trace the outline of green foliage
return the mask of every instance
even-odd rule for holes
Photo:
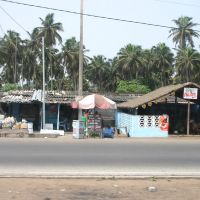
[[[174,83],[181,83],[187,81],[192,81],[199,84],[200,76],[200,51],[194,49],[193,38],[198,38],[200,34],[194,29],[197,24],[192,22],[192,18],[184,16],[172,21],[177,25],[170,30],[170,36],[178,48],[176,52],[172,53],[171,49],[165,44],[161,42],[149,49],[143,49],[140,45],[128,44],[121,48],[113,59],[109,59],[102,55],[93,56],[91,59],[85,54],[89,51],[84,45],[83,50],[83,90],[86,91],[103,93],[108,92],[141,93],[146,93],[157,88]],[[0,40],[0,67],[2,71],[0,79],[0,88],[4,91],[18,89],[18,86],[12,83],[24,82],[23,89],[42,89],[42,84],[43,63],[42,56],[42,46],[40,38],[45,36],[45,80],[48,85],[47,89],[56,90],[68,90],[77,91],[79,83],[79,41],[74,37],[67,39],[63,44],[60,33],[63,29],[62,23],[54,21],[54,13],[49,13],[44,19],[40,18],[41,22],[40,26],[33,29],[29,39],[25,39],[20,38],[20,34],[14,31],[8,31]],[[58,41],[62,48],[56,48]],[[11,83],[4,85],[1,83]]]
[[[3,85],[2,84],[1,91],[6,92],[13,90],[16,90],[21,89],[19,88],[21,87],[16,84],[7,83]]]
[[[140,93],[142,94],[150,92],[150,90],[148,86],[141,84],[138,80],[126,81],[121,80],[121,81],[118,82],[117,87],[117,92],[124,93]]]

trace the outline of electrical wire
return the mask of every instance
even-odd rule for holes
[[[0,28],[2,33],[3,33],[4,36],[5,34],[5,32],[1,24],[0,23]]]
[[[124,22],[145,25],[157,27],[171,29],[179,29],[176,27],[171,26],[156,24],[152,23],[142,22],[130,20],[118,18],[109,17],[97,15],[90,14],[67,10],[54,8],[50,7],[42,6],[33,4],[29,4],[20,2],[16,2],[11,0],[0,0],[1,1],[14,4],[26,6],[37,8],[43,9],[56,11],[68,13],[72,14],[88,16],[89,17],[99,18],[109,20]],[[26,32],[27,33],[30,35],[28,31],[27,31],[23,28]],[[195,30],[193,31],[200,32],[199,30]],[[22,26],[18,24],[20,23],[15,22],[20,26]],[[15,21],[17,20],[12,19]],[[156,0],[158,1],[160,0]]]
[[[28,31],[14,19],[1,5],[0,7],[6,14],[8,16],[21,28],[29,35],[30,35]]]
[[[17,2],[9,0],[0,0],[1,1],[14,4],[22,5],[32,7],[44,9],[56,11],[68,13],[73,14],[81,15],[81,14],[85,16],[91,17],[104,19],[109,20],[124,22],[133,23],[138,24],[151,26],[165,28],[171,29],[173,28],[177,28],[175,27],[169,26],[157,24],[150,23],[144,22],[142,22],[130,20],[125,19],[117,18],[102,16],[91,14],[82,13],[74,11],[67,10],[54,8],[43,6],[36,5],[32,4],[23,3],[21,2]]]

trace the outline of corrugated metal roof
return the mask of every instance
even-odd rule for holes
[[[0,95],[0,102],[6,103],[10,103],[14,102],[19,103],[31,103],[32,101],[32,99],[33,91],[12,91],[8,92],[1,92]]]
[[[14,91],[4,92],[0,92],[0,102],[5,103],[27,103],[38,102],[42,102],[41,96],[40,98],[37,98],[35,95],[36,90],[28,91],[22,90],[24,91],[19,90],[21,91]],[[52,103],[69,104],[74,101],[78,95],[78,92],[72,91],[46,91],[46,97],[45,102],[48,103]],[[116,102],[122,102],[126,101],[130,99],[136,98],[141,95],[133,94],[117,94],[110,93],[106,94],[101,94],[112,100]],[[83,92],[83,96],[85,96],[91,94],[93,94],[89,92]]]

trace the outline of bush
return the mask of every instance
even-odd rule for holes
[[[115,91],[122,93],[134,93],[143,94],[147,93],[151,91],[149,87],[140,83],[140,81],[136,80],[129,81],[125,81],[121,80],[122,81],[119,81],[117,85],[117,90]]]
[[[7,83],[3,85],[2,84],[1,91],[6,92],[13,90],[17,90],[20,89],[20,86],[16,85],[18,84]]]

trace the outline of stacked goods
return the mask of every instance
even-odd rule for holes
[[[22,122],[16,122],[13,126],[12,128],[15,129],[28,129],[28,124],[26,120],[24,119],[22,119]]]
[[[26,120],[24,119],[22,119],[21,125],[21,129],[28,129],[28,124]]]
[[[3,120],[2,121],[2,128],[6,128],[17,129],[28,129],[28,124],[26,120],[24,119],[22,119],[22,122],[16,122],[15,118],[13,117],[7,117]]]
[[[2,129],[3,122],[4,118],[4,115],[0,115],[0,128]]]
[[[16,122],[14,117],[6,117],[2,122],[2,127],[5,128],[12,128],[13,126]]]
[[[15,129],[20,129],[21,127],[21,122],[16,122],[13,126],[12,128]]]

